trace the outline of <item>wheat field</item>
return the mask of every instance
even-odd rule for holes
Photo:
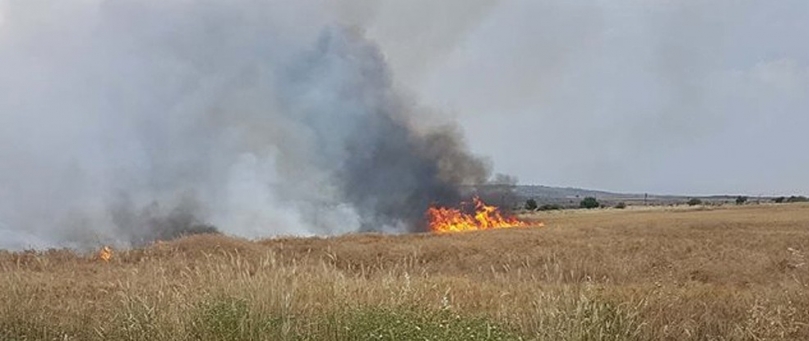
[[[0,340],[595,340],[809,340],[809,204],[679,208],[639,208],[539,213],[522,216],[528,221],[543,222],[544,227],[442,235],[354,235],[331,238],[284,238],[261,241],[250,241],[214,235],[199,235],[129,251],[116,250],[110,262],[102,262],[96,255],[57,250],[44,252],[0,253]]]

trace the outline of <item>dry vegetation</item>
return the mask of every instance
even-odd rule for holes
[[[329,239],[285,239],[251,242],[217,236],[199,236],[116,254],[110,263],[64,251],[40,253],[0,253],[0,340],[769,340],[809,340],[809,205],[793,205],[663,210],[634,209],[543,213],[528,218],[543,220],[547,227],[435,236],[426,235],[388,236],[360,235]]]

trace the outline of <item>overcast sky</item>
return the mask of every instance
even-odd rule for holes
[[[389,2],[362,13],[369,35],[376,39],[392,64],[398,81],[430,106],[455,116],[465,129],[472,151],[491,158],[498,172],[517,175],[522,183],[585,187],[621,191],[684,194],[742,193],[754,195],[809,193],[809,0],[750,1],[668,1],[658,0],[548,1],[516,0],[508,1]]]
[[[567,1],[514,0],[495,1],[475,0],[348,0],[337,3],[320,1],[349,24],[364,28],[368,36],[379,44],[393,69],[395,81],[412,94],[414,100],[456,119],[465,130],[470,147],[477,154],[491,158],[497,172],[516,175],[522,183],[585,187],[618,191],[689,194],[744,193],[753,195],[809,193],[809,22],[809,1],[803,0],[589,0]],[[0,26],[5,19],[3,8],[15,0],[0,0]]]

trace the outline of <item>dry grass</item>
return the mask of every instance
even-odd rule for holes
[[[0,253],[0,340],[544,340],[809,340],[809,205],[792,205],[697,209],[635,209],[545,213],[527,218],[543,220],[547,227],[438,236],[426,235],[388,236],[360,235],[326,239],[286,239],[252,242],[218,236],[199,236],[116,254],[110,263],[64,251],[40,253]]]

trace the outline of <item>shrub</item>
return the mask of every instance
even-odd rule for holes
[[[786,199],[786,202],[791,203],[805,202],[809,202],[809,198],[808,198],[804,196],[791,196],[790,198]]]
[[[614,208],[619,209],[624,209],[628,206],[623,202],[620,202],[614,206],[616,207]]]
[[[749,199],[745,196],[738,196],[736,199],[736,204],[739,205],[745,204],[748,200]]]
[[[775,203],[779,203],[779,204],[784,202],[786,199],[786,198],[782,196],[783,197],[774,198],[773,201]]]
[[[541,206],[537,209],[540,211],[562,210],[562,207],[556,204],[546,204]]]
[[[693,206],[702,205],[703,203],[700,199],[696,198],[692,198],[686,203],[690,206]]]
[[[582,208],[591,209],[598,208],[602,205],[597,201],[597,199],[593,197],[585,197],[580,203],[580,207]]]
[[[537,209],[538,207],[537,201],[535,199],[531,198],[532,199],[527,200],[525,205],[525,209],[531,211],[533,211]]]

